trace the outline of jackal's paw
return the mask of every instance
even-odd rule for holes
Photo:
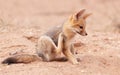
[[[78,65],[80,63],[77,61],[72,62],[73,65]]]

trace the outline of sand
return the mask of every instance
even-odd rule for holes
[[[74,41],[81,44],[75,48],[76,52],[79,53],[75,56],[79,59],[79,63],[78,65],[74,65],[69,62],[70,61],[62,62],[57,61],[49,62],[44,62],[42,61],[38,62],[38,61],[27,64],[20,63],[22,64],[4,65],[0,64],[0,75],[120,75],[120,17],[120,8],[119,10],[120,1],[118,0],[51,0],[53,1],[47,0],[0,0],[0,62],[11,55],[23,53],[35,54],[35,46],[39,36],[50,28],[54,26],[63,24],[64,21],[72,14],[84,8],[86,9],[86,13],[92,13],[92,14],[87,20],[87,26],[86,31],[87,29],[88,36],[83,36],[77,35],[74,40],[76,40]]]

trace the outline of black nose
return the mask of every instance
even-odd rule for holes
[[[87,33],[84,35],[89,35]]]

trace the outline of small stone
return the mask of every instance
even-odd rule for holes
[[[11,66],[6,66],[8,68]]]
[[[81,70],[82,73],[86,71],[85,70]]]
[[[105,54],[101,52],[101,55]]]
[[[88,52],[91,53],[90,49]]]

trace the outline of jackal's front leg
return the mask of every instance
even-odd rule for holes
[[[68,45],[70,44],[66,43],[65,44],[63,52],[68,59],[70,61],[74,64],[78,64],[78,62],[74,55],[73,56],[74,51],[73,53],[71,52],[75,50],[72,49],[74,49],[72,44]]]

